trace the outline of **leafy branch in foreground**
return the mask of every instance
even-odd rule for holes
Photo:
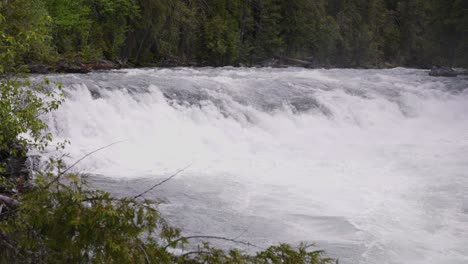
[[[13,164],[16,163],[24,163],[27,151],[31,149],[44,150],[52,140],[52,136],[47,127],[46,123],[39,117],[57,109],[64,99],[60,84],[52,83],[46,78],[41,82],[32,82],[24,76],[22,66],[16,65],[20,55],[31,48],[32,42],[38,38],[36,31],[20,32],[16,35],[10,35],[0,32],[0,191],[10,191],[18,187],[19,181],[26,181],[28,177],[19,173],[17,168],[24,164]],[[0,13],[0,22],[5,18]]]
[[[226,238],[208,236],[186,237],[182,236],[180,230],[172,227],[162,218],[157,208],[157,202],[148,199],[141,201],[131,198],[114,198],[107,192],[100,190],[92,190],[80,176],[73,174],[65,174],[60,181],[55,181],[56,175],[51,172],[37,174],[34,187],[25,193],[17,196],[19,206],[13,210],[0,212],[0,262],[33,263],[212,263],[331,263],[332,259],[323,257],[323,251],[308,251],[308,247],[304,245],[296,248],[283,244],[271,247],[252,256],[243,253],[235,248],[227,252],[213,247],[205,242],[197,246],[195,250],[184,250],[193,247],[188,244],[191,238],[214,239],[221,239],[237,243],[246,243]],[[176,254],[174,249],[180,249],[182,253]]]

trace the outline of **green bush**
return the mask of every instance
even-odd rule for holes
[[[36,32],[28,32],[24,33],[20,33],[16,36],[9,36],[4,34],[0,36],[0,155],[0,176],[5,173],[6,157],[17,157],[25,154],[24,152],[29,148],[33,148],[43,150],[53,138],[47,130],[47,125],[38,117],[41,115],[57,109],[64,99],[59,85],[56,89],[48,89],[51,84],[46,78],[42,83],[33,84],[22,74],[25,70],[22,64],[18,62],[24,51],[30,48],[30,41],[34,42],[37,35]]]
[[[194,250],[186,250],[179,254],[172,253],[174,248],[183,249],[187,247],[190,237],[181,237],[180,230],[169,226],[161,216],[157,209],[157,203],[150,200],[140,200],[136,198],[114,198],[108,193],[101,190],[91,190],[79,176],[72,174],[51,173],[41,173],[36,177],[33,189],[17,197],[22,206],[13,211],[8,211],[0,223],[0,262],[11,263],[161,263],[310,263],[331,263],[332,259],[323,257],[323,251],[308,251],[307,246],[293,247],[283,244],[271,247],[252,256],[245,254],[238,250],[223,251],[212,247],[207,243],[203,243]],[[58,169],[63,165],[59,162],[52,162],[50,168]],[[57,181],[57,174],[64,177]]]

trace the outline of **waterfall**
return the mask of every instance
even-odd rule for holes
[[[187,233],[233,236],[262,246],[281,241],[297,244],[302,241],[314,242],[345,263],[468,263],[468,77],[436,78],[427,76],[427,71],[399,68],[387,70],[353,70],[349,69],[315,70],[296,68],[279,69],[227,68],[128,69],[79,75],[52,75],[47,77],[63,83],[67,100],[59,110],[45,118],[56,140],[70,139],[71,145],[66,148],[72,162],[93,150],[117,141],[121,142],[95,154],[78,165],[76,170],[114,180],[108,185],[125,192],[143,188],[186,166],[191,166],[158,191],[166,201],[161,207],[169,219]]]

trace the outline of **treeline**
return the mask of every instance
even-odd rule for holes
[[[62,58],[79,58],[85,61],[107,59],[137,66],[165,62],[183,65],[210,65],[215,66],[244,64],[251,65],[275,57],[288,57],[310,61],[317,65],[343,67],[373,67],[397,65],[419,67],[435,65],[468,66],[468,1],[460,0],[145,0],[0,0],[3,19],[0,28],[5,35],[14,35],[33,30],[38,34],[21,59],[26,63],[40,62]]]

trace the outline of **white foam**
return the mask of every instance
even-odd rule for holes
[[[408,69],[376,70],[236,69],[199,69],[178,68],[174,69],[138,69],[86,75],[64,83],[69,100],[48,120],[56,139],[70,139],[72,143],[68,150],[74,160],[93,150],[116,141],[125,141],[93,155],[79,165],[80,171],[126,178],[159,177],[190,164],[194,164],[179,178],[195,188],[204,189],[203,184],[216,179],[222,183],[215,186],[224,204],[241,215],[260,217],[277,224],[275,228],[288,230],[288,234],[268,239],[289,241],[314,240],[332,244],[362,245],[363,249],[356,247],[353,254],[329,246],[329,250],[349,263],[466,263],[468,259],[468,222],[466,201],[468,197],[468,88],[468,80],[426,77],[426,72]],[[307,217],[334,217],[327,226]],[[204,220],[231,226],[230,220],[219,220],[213,215]],[[226,185],[239,184],[239,191],[223,191]],[[100,92],[99,98],[93,97],[90,89]],[[193,227],[189,221],[185,227]]]

